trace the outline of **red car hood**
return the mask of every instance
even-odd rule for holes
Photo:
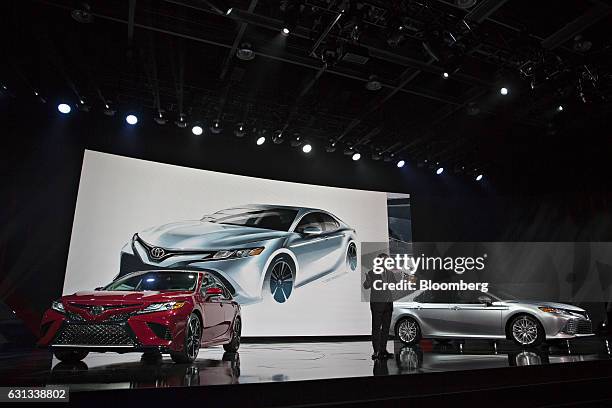
[[[98,304],[102,305],[115,304],[147,303],[162,302],[185,299],[190,296],[192,292],[188,291],[170,291],[166,292],[150,291],[84,291],[62,297],[62,301],[70,303],[93,304]]]

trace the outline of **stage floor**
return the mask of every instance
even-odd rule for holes
[[[478,340],[443,344],[424,340],[419,347],[403,347],[397,342],[389,341],[389,349],[393,348],[394,358],[381,362],[371,361],[371,344],[365,341],[278,343],[242,343],[239,353],[224,353],[222,348],[201,349],[197,361],[192,364],[176,364],[168,357],[155,361],[140,360],[140,354],[91,353],[83,362],[76,364],[61,363],[45,350],[22,352],[7,352],[0,354],[0,382],[4,385],[33,385],[68,384],[72,391],[136,388],[219,385],[228,384],[281,382],[323,379],[412,374],[435,372],[486,369],[515,366],[538,365],[612,359],[612,341],[601,337],[589,337],[558,346],[543,347],[531,350],[521,350],[508,341],[492,342]]]

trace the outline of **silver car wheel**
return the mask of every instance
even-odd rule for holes
[[[290,296],[293,288],[293,275],[291,267],[287,262],[282,260],[275,263],[271,272],[269,282],[271,295],[274,300],[280,303],[284,303]]]
[[[534,320],[527,317],[528,316],[523,316],[515,321],[512,326],[512,335],[516,341],[523,345],[529,345],[535,342],[538,337],[538,328],[537,324]]]
[[[186,344],[186,351],[188,356],[193,360],[195,360],[199,352],[200,346],[200,338],[201,334],[200,325],[199,319],[194,316],[188,321],[188,328]]]
[[[416,322],[410,319],[406,319],[399,324],[398,330],[398,334],[400,338],[403,342],[410,343],[416,338],[418,328],[417,330]]]
[[[354,242],[350,242],[347,249],[347,265],[350,271],[354,271],[357,267],[357,250],[356,245]]]

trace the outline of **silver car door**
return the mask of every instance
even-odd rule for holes
[[[504,329],[502,326],[502,311],[508,307],[490,304],[488,305],[480,302],[478,298],[489,295],[479,291],[460,291],[458,294],[458,300],[453,308],[455,312],[453,319],[454,325],[457,329],[457,334],[468,337],[473,336],[485,337],[494,336],[504,336]]]
[[[424,336],[450,336],[454,335],[454,324],[450,321],[453,317],[454,310],[450,309],[455,305],[452,302],[452,294],[448,291],[425,291],[415,298],[416,313],[421,321],[421,331]]]

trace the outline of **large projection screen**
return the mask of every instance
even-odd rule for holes
[[[122,254],[137,232],[143,239],[163,241],[166,249],[208,249],[196,246],[219,246],[219,242],[241,242],[242,236],[221,235],[202,217],[223,210],[260,205],[320,209],[356,231],[354,239],[359,252],[360,242],[389,242],[389,223],[410,229],[410,220],[397,224],[397,217],[388,215],[388,200],[409,195],[356,190],[269,180],[182,167],[86,150],[84,156],[63,290],[64,295],[91,289],[110,283],[122,267]],[[333,248],[325,255],[305,257],[311,261],[302,261],[299,254],[295,258],[298,262],[313,263],[297,267],[295,286],[287,300],[281,303],[268,299],[243,303],[243,336],[305,336],[364,335],[370,332],[369,304],[360,301],[360,266],[353,271],[343,267],[319,276],[316,272],[317,262],[343,255],[347,248]],[[292,233],[236,228],[235,234],[253,235],[258,242],[255,246],[267,246],[269,237]],[[312,278],[300,282],[300,273],[311,273]],[[164,265],[153,264],[144,269],[161,269]],[[301,244],[296,244],[287,250],[298,250]],[[248,271],[237,271],[243,275],[250,275]],[[410,231],[403,231],[405,236],[410,236]],[[253,269],[252,274],[261,274]]]

